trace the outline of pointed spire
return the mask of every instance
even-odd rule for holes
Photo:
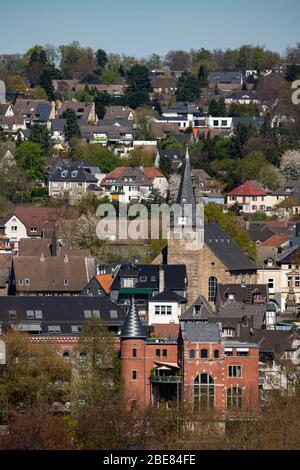
[[[132,300],[131,308],[126,318],[122,328],[121,335],[121,339],[146,339],[145,331],[138,313],[136,309],[134,296]]]
[[[187,144],[186,149],[186,154],[185,158],[186,162],[188,160],[190,160],[189,152],[189,148]]]
[[[187,145],[185,160],[183,168],[181,180],[177,199],[177,203],[182,205],[186,204],[190,204],[194,207],[196,206],[196,202],[195,197],[193,186],[191,169],[189,149]]]

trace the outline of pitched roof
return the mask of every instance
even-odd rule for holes
[[[105,179],[101,181],[101,186],[107,186],[112,183],[108,182],[111,180],[115,183],[112,184],[119,184],[123,186],[141,185],[146,186],[150,186],[152,185],[151,181],[147,178],[141,168],[123,167],[119,167],[114,170],[110,173],[106,175]]]
[[[219,71],[215,72],[210,72],[208,78],[209,82],[212,84],[242,84],[242,72],[238,71],[230,71],[226,72]]]
[[[266,303],[268,294],[267,290],[267,286],[264,284],[243,285],[239,284],[218,284],[218,299],[222,302],[227,302],[230,294],[235,296],[235,302],[247,303],[248,299],[251,302],[253,295],[257,294],[261,294],[261,295],[264,300],[262,303]]]
[[[17,292],[74,292],[81,292],[95,274],[95,263],[94,258],[81,257],[45,257],[29,256],[23,257],[19,256],[14,258],[13,263],[13,269],[16,282],[16,288]],[[29,285],[26,285],[25,279],[29,279]]]
[[[283,234],[276,234],[274,235],[262,243],[262,246],[267,247],[279,247],[284,244],[288,242],[289,238],[287,235]]]
[[[183,338],[188,340],[189,343],[216,343],[220,342],[221,338],[220,329],[218,323],[211,323],[205,324],[198,322],[186,322],[184,327],[183,334]]]
[[[157,301],[166,302],[172,302],[185,303],[186,301],[186,299],[177,295],[175,292],[166,290],[151,298],[149,302],[159,302]]]
[[[180,324],[154,324],[153,327],[153,331],[155,335],[159,336],[160,339],[172,339],[177,340],[179,335],[180,328]]]
[[[248,181],[247,182],[228,193],[227,196],[267,196],[267,192],[252,183],[253,182]]]
[[[164,176],[161,171],[158,170],[158,169],[151,167],[143,167],[142,171],[147,179],[153,182],[156,178],[164,178]]]
[[[112,284],[113,280],[113,276],[110,274],[106,275],[100,275],[96,276],[97,279],[99,283],[107,295],[110,293],[110,288]]]
[[[188,308],[181,317],[181,321],[188,321],[186,320],[192,321],[190,320],[196,321],[201,319],[205,319],[214,316],[214,313],[210,305],[204,296],[199,296],[199,297],[193,304],[193,305]]]
[[[230,271],[257,271],[257,266],[250,260],[248,256],[244,254],[235,242],[220,228],[218,224],[214,223],[210,223],[205,226],[205,243],[222,262],[226,267]]]
[[[86,169],[81,166],[77,166],[73,164],[59,168],[58,168],[49,175],[49,182],[74,182],[72,183],[80,182],[84,182],[92,184],[94,183],[97,184],[98,182],[97,178]]]
[[[44,229],[54,229],[58,219],[76,219],[78,216],[78,210],[74,208],[64,208],[60,209],[41,207],[27,206],[29,207],[17,206],[4,220],[5,225],[12,217],[16,216],[25,226],[27,230],[27,235],[34,237],[42,237]],[[36,228],[36,231],[32,232],[31,228]]]
[[[25,324],[40,323],[42,334],[48,334],[48,326],[57,325],[61,325],[61,334],[70,336],[75,334],[72,330],[72,325],[83,325],[87,319],[86,314],[96,314],[100,315],[100,319],[105,322],[108,326],[120,326],[125,318],[125,313],[118,305],[111,301],[108,297],[70,296],[9,296],[7,297],[1,297],[0,310],[0,321],[7,322],[10,326],[9,317],[9,312],[15,312],[18,322]],[[28,320],[27,313],[32,312],[33,314],[38,311],[42,314],[42,319],[34,321]]]

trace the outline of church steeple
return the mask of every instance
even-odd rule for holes
[[[121,339],[146,339],[145,330],[143,326],[138,313],[136,310],[135,301],[133,297],[131,308],[126,318],[121,331]]]
[[[196,201],[193,186],[191,168],[189,152],[188,146],[187,146],[185,159],[179,190],[177,200],[177,204],[183,205],[186,204],[190,204],[194,207],[196,207]]]

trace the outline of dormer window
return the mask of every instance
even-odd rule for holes
[[[37,227],[31,227],[31,231],[32,233],[36,233],[37,231]]]
[[[78,171],[73,171],[71,175],[73,177],[71,178],[76,178],[78,175]]]
[[[66,171],[62,171],[61,173],[61,177],[63,178],[66,178],[68,175],[68,171],[64,170]]]

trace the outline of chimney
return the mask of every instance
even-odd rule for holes
[[[159,293],[161,293],[165,291],[165,274],[164,267],[162,264],[159,268]]]

